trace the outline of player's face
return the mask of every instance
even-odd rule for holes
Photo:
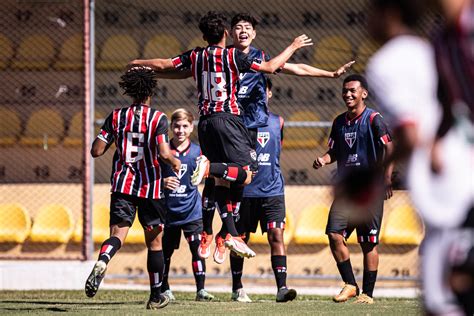
[[[242,50],[250,46],[252,42],[256,35],[256,32],[251,23],[244,21],[240,21],[232,28],[232,32],[233,42],[234,46]]]
[[[190,136],[193,130],[193,124],[188,121],[189,120],[183,119],[181,120],[177,120],[172,122],[172,126],[171,126],[173,134],[173,137],[179,141],[181,143],[187,140]]]
[[[361,85],[359,81],[351,81],[346,83],[345,83],[342,90],[342,97],[348,109],[354,108],[360,104],[363,103],[364,100],[367,96],[367,92]]]

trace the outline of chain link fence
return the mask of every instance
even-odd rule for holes
[[[6,0],[0,9],[0,70],[2,81],[0,88],[0,189],[1,219],[0,238],[1,258],[81,258],[82,236],[83,138],[84,86],[84,5],[82,1],[20,1]],[[171,57],[196,46],[204,45],[197,23],[201,15],[210,10],[225,11],[229,16],[242,11],[249,11],[260,20],[254,45],[274,57],[297,36],[304,33],[313,39],[315,45],[298,51],[290,61],[308,64],[332,71],[350,60],[357,60],[351,72],[363,73],[367,60],[377,48],[365,30],[368,0],[348,0],[198,1],[194,0],[156,1],[96,0],[95,5],[95,106],[96,134],[101,122],[112,109],[129,105],[129,100],[123,97],[118,82],[128,62],[136,58]],[[324,228],[332,198],[330,185],[335,166],[315,172],[311,167],[313,159],[325,152],[327,136],[333,119],[346,110],[341,97],[342,79],[302,78],[280,74],[271,76],[275,84],[269,110],[285,118],[285,138],[281,164],[286,183],[288,222],[287,236],[290,277],[305,279],[334,277],[338,274],[327,244]],[[417,252],[424,228],[413,211],[407,193],[399,190],[386,205],[382,239],[379,277],[389,279],[412,279],[418,277]],[[109,181],[113,149],[95,161],[95,181],[93,207],[92,236],[96,251],[108,234]],[[193,79],[180,80],[159,80],[153,106],[168,114],[178,107],[187,108],[197,116],[196,95]],[[134,224],[129,242],[114,259],[109,269],[109,275],[132,277],[141,276],[146,269],[146,252],[140,227]],[[249,276],[271,276],[270,253],[264,237],[256,236],[251,241],[259,254],[245,270]],[[191,277],[191,257],[183,240],[181,249],[173,256],[171,282],[180,276]],[[361,276],[362,260],[358,245],[350,239],[354,267]],[[218,266],[208,260],[208,276],[223,276],[230,270],[226,264]],[[422,24],[421,31],[427,33],[432,26],[431,20]],[[16,232],[12,234],[9,223],[14,223]],[[368,105],[377,108],[369,96]]]

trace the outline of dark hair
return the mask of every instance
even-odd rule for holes
[[[247,13],[239,13],[235,15],[234,15],[231,21],[231,28],[232,28],[238,23],[241,21],[245,21],[246,22],[251,23],[252,27],[255,29],[258,24],[258,20],[254,17],[251,15]]]
[[[155,72],[149,67],[139,66],[135,66],[129,70],[123,75],[121,76],[121,80],[118,85],[124,90],[124,94],[129,96],[137,101],[144,101],[149,97],[154,95],[157,82],[155,78]]]
[[[266,77],[266,88],[271,91],[273,86],[272,80],[270,78]]]
[[[427,9],[426,5],[431,1],[427,0],[372,0],[373,6],[377,9],[393,9],[399,11],[401,19],[403,23],[410,27],[416,26],[423,14]]]
[[[360,82],[360,84],[365,90],[369,91],[368,86],[367,80],[362,75],[356,74],[351,74],[344,79],[343,84],[346,84],[347,82],[356,81]]]
[[[200,18],[199,24],[199,28],[203,34],[206,41],[210,44],[217,44],[222,39],[225,30],[227,26],[227,17],[222,13],[217,12],[213,11],[209,11],[208,13]]]

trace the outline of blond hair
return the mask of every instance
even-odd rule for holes
[[[183,108],[178,108],[180,109],[176,109],[171,115],[171,117],[170,119],[172,124],[175,121],[182,120],[186,120],[190,123],[192,124],[194,120],[194,117],[191,112]]]

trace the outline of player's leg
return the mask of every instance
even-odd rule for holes
[[[85,288],[86,295],[89,297],[94,297],[105,275],[108,263],[121,247],[124,242],[135,216],[135,206],[133,197],[118,193],[111,193],[110,214],[110,237],[102,243],[101,247],[100,247],[98,259],[86,281]]]
[[[344,239],[349,237],[353,229],[348,227],[348,214],[349,210],[345,209],[344,204],[342,206],[335,201],[331,207],[329,214],[328,223],[326,229],[326,234],[328,235],[330,248],[334,259],[335,259],[341,277],[345,284],[340,293],[332,298],[336,302],[344,302],[353,297],[357,296],[359,291],[358,286],[356,282],[351,263],[349,250]]]
[[[202,194],[202,210],[203,230],[200,244],[198,249],[198,253],[201,258],[207,259],[210,254],[210,248],[212,243],[213,237],[213,231],[212,227],[215,210],[215,181],[213,177],[209,177],[211,178],[206,178],[204,188]]]
[[[170,267],[171,263],[171,258],[173,254],[175,249],[179,249],[180,240],[181,234],[181,227],[177,226],[172,227],[166,226],[163,232],[162,244],[164,261],[164,270],[162,284],[161,288],[161,292],[168,297],[170,301],[176,300],[170,288],[168,280]]]

